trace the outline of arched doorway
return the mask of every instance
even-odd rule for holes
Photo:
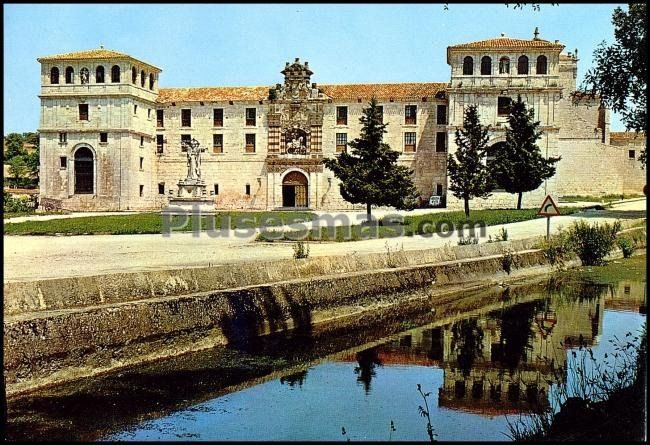
[[[74,159],[74,194],[94,194],[94,160],[92,151],[87,147],[81,147],[75,152]]]
[[[282,185],[283,197],[283,207],[308,207],[308,181],[305,175],[297,171],[290,172],[284,177]]]

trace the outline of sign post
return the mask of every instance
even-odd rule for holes
[[[546,239],[548,240],[550,237],[550,218],[553,216],[559,216],[560,212],[557,206],[550,195],[547,195],[544,200],[538,212],[539,216],[547,216],[547,230]]]

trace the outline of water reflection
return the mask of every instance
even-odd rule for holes
[[[549,403],[550,387],[567,376],[553,371],[565,367],[568,349],[579,343],[606,350],[608,337],[640,327],[645,309],[645,283],[630,282],[607,287],[580,282],[553,282],[471,294],[453,303],[432,302],[436,312],[419,300],[398,314],[393,308],[371,316],[356,317],[354,322],[252,339],[242,337],[233,347],[189,355],[54,390],[45,391],[10,403],[8,435],[13,439],[78,439],[171,440],[190,437],[205,440],[341,440],[341,426],[345,426],[353,440],[386,440],[391,419],[396,422],[392,440],[427,440],[426,431],[417,413],[418,399],[416,383],[432,393],[430,403],[432,420],[439,440],[504,440],[507,429],[504,414],[529,412]],[[418,328],[404,330],[405,319]]]

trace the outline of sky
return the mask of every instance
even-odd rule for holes
[[[535,27],[539,27],[541,38],[566,44],[565,52],[579,50],[578,83],[591,65],[593,50],[604,40],[611,44],[614,40],[612,13],[619,4],[543,4],[538,12],[527,6],[518,10],[503,3],[489,4],[449,4],[447,11],[442,4],[230,4],[110,4],[102,5],[62,4],[4,5],[4,133],[35,131],[39,124],[40,67],[36,57],[103,47],[125,53],[161,68],[160,87],[238,86],[272,86],[283,81],[280,71],[297,57],[308,62],[313,72],[312,81],[319,83],[449,82],[450,68],[446,63],[446,46],[500,36],[531,39]],[[618,117],[612,113],[611,131],[625,131]]]

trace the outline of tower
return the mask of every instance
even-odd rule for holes
[[[60,208],[72,210],[124,210],[150,207],[157,196],[154,186],[156,173],[155,156],[155,142],[156,102],[160,69],[128,55],[102,48],[37,58],[41,65],[40,170],[41,208]]]

